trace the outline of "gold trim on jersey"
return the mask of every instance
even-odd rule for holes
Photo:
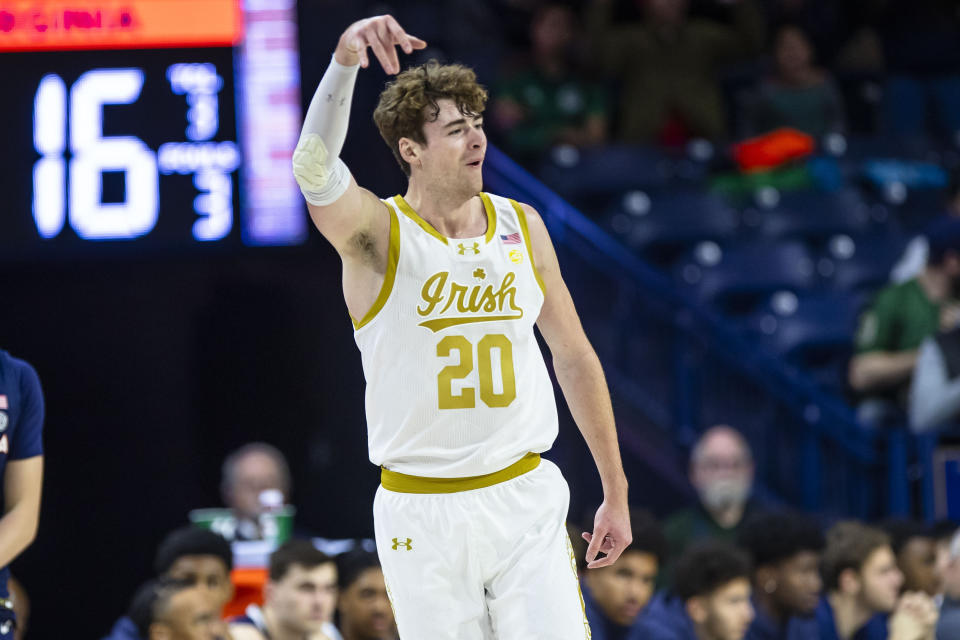
[[[523,458],[503,469],[484,475],[459,478],[437,478],[413,476],[392,471],[383,467],[381,471],[381,483],[384,488],[393,492],[419,494],[438,494],[455,493],[488,487],[520,476],[538,467],[541,460],[540,455],[536,453],[528,453]]]
[[[395,209],[388,204],[390,219],[389,246],[386,270],[383,283],[376,299],[373,305],[358,323],[351,315],[351,319],[355,330],[358,330],[372,321],[384,306],[393,288],[396,275],[400,248],[400,236],[399,221]]]
[[[487,230],[485,234],[485,242],[488,243],[493,239],[496,227],[496,217],[495,208],[489,197],[489,195],[484,192],[480,192],[479,195],[483,203],[487,217]]]
[[[439,233],[433,226],[419,215],[405,200],[399,193],[394,197],[400,210],[431,236],[436,238],[445,244],[449,244],[448,238]],[[484,235],[486,244],[493,239],[496,227],[496,217],[495,208],[487,194],[480,191],[479,195],[483,204],[487,219],[487,228]]]
[[[536,267],[531,238],[529,232],[525,213],[520,205],[515,200],[511,199],[509,201],[513,207],[517,215],[526,248],[529,255],[531,267],[536,280],[545,296],[546,290],[545,285]]]

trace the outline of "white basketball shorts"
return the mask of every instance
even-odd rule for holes
[[[556,465],[531,453],[517,463],[500,472],[472,479],[442,480],[411,477],[384,471],[383,482],[375,495],[374,510],[376,543],[401,640],[578,640],[590,639],[572,548],[564,525],[569,505],[569,489]],[[459,491],[464,486],[474,486],[485,477],[497,483]],[[448,493],[409,493],[403,491],[430,491],[438,488]]]

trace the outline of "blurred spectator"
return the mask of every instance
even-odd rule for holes
[[[338,617],[338,627],[344,640],[397,640],[397,631],[381,565],[376,553],[360,550],[356,550],[343,554],[337,558],[339,593],[337,605]]]
[[[802,131],[819,139],[830,133],[844,131],[844,119],[842,98],[829,73],[814,65],[814,50],[806,33],[798,26],[786,23],[777,30],[774,40],[775,74],[761,84],[746,116],[749,135],[762,134],[781,127],[788,127]]]
[[[952,539],[949,547],[947,559],[944,566],[943,581],[944,590],[939,619],[936,630],[936,640],[953,640],[960,637],[960,532],[957,532]]]
[[[936,558],[935,565],[935,570],[940,579],[941,590],[935,600],[942,599],[945,591],[945,578],[947,571],[947,567],[951,559],[951,547],[955,536],[960,530],[956,523],[951,520],[944,519],[936,522],[931,526],[930,535],[934,538]]]
[[[175,530],[167,535],[158,547],[154,562],[155,575],[164,580],[181,582],[193,586],[208,595],[218,614],[232,597],[234,588],[229,578],[233,563],[232,549],[227,541],[213,532],[193,526],[188,526]],[[110,633],[102,640],[135,640],[139,639],[134,621],[125,615],[117,621]]]
[[[844,521],[833,526],[827,533],[827,543],[822,560],[822,573],[827,592],[820,602],[816,614],[821,639],[856,640],[931,640],[936,619],[936,608],[931,598],[921,593],[912,592],[898,598],[904,575],[898,569],[889,537],[881,530],[853,521]],[[888,621],[884,619],[885,614],[891,614]]]
[[[897,283],[904,282],[916,277],[920,274],[927,263],[929,250],[928,233],[921,233],[910,240],[901,258],[891,271],[891,280]],[[933,229],[938,224],[941,218],[951,217],[960,218],[960,172],[954,172],[951,177],[945,197],[942,215],[934,218],[928,223]]]
[[[902,591],[921,591],[932,597],[941,591],[940,577],[936,570],[936,541],[926,526],[908,519],[896,519],[883,522],[882,529],[890,536],[891,547],[895,555],[898,566],[904,577]]]
[[[728,543],[709,541],[692,546],[677,564],[674,585],[670,594],[658,595],[638,622],[638,632],[633,638],[648,640],[743,640],[755,614],[750,599],[750,563],[746,555]]]
[[[37,534],[39,520],[44,468],[44,457],[42,437],[45,412],[44,399],[37,373],[28,362],[13,357],[0,348],[0,503],[2,510],[0,517],[0,621],[0,638],[7,639],[12,637],[12,631],[16,626],[15,611],[8,592],[9,564],[32,543]]]
[[[533,161],[553,145],[560,143],[582,146],[598,144],[605,140],[607,127],[607,101],[602,87],[588,82],[578,71],[579,62],[575,46],[581,40],[577,36],[577,17],[567,4],[546,3],[535,12],[531,26],[532,59],[528,67],[510,76],[496,89],[492,112],[494,124],[504,134],[506,146],[513,155],[524,162]]]
[[[916,362],[918,350],[924,339],[935,334],[939,330],[948,330],[958,325],[960,310],[955,300],[956,288],[960,280],[960,219],[950,218],[940,221],[929,233],[929,258],[925,269],[915,278],[903,283],[890,285],[880,291],[870,307],[862,314],[856,340],[856,353],[851,360],[848,375],[851,389],[868,399],[860,406],[860,417],[866,422],[879,424],[907,406],[907,393]]]
[[[753,599],[756,616],[746,636],[747,640],[772,640],[794,638],[815,638],[818,632],[814,616],[823,586],[819,570],[821,554],[825,546],[825,539],[818,525],[804,515],[784,513],[766,513],[751,518],[744,524],[739,537],[739,546],[750,554],[753,560]]]
[[[138,636],[141,640],[225,640],[229,638],[225,623],[220,619],[214,599],[208,591],[184,581],[166,578],[149,582],[139,589],[132,602],[129,617],[134,622]]]
[[[691,137],[718,139],[725,136],[726,120],[717,72],[722,65],[761,52],[764,39],[763,19],[755,0],[734,0],[723,3],[732,6],[734,27],[729,27],[712,21],[688,18],[688,0],[649,0],[643,4],[645,20],[637,25],[613,26],[611,0],[593,0],[589,10],[588,22],[594,55],[598,66],[619,83],[618,138],[628,142],[658,142],[669,145],[681,144]]]
[[[341,640],[341,636],[332,623],[337,597],[337,572],[334,560],[314,547],[309,541],[293,540],[284,544],[270,556],[268,581],[264,590],[264,604],[262,608],[255,605],[248,606],[245,615],[230,621],[230,631],[234,640]]]
[[[676,512],[665,521],[664,530],[669,545],[668,566],[672,565],[692,541],[709,538],[734,542],[744,518],[757,508],[750,497],[754,476],[754,464],[751,450],[744,437],[732,427],[720,424],[705,431],[694,445],[691,452],[689,477],[698,497],[697,505]]]
[[[289,468],[283,454],[276,448],[269,444],[257,442],[248,444],[228,455],[223,464],[221,490],[224,504],[232,510],[236,521],[234,531],[217,530],[229,540],[260,540],[265,535],[260,523],[260,517],[266,508],[285,504],[289,497],[291,482]]]
[[[955,136],[960,129],[960,15],[954,0],[886,0],[874,4],[880,11],[879,25],[888,76],[884,90],[883,110],[884,129],[890,134],[913,136],[926,133],[935,133],[941,136]]]
[[[30,601],[27,592],[21,583],[12,576],[8,579],[8,588],[13,605],[13,610],[16,617],[16,625],[13,635],[13,640],[23,640],[29,627],[30,609]]]
[[[633,540],[614,565],[586,571],[584,576],[583,594],[586,615],[591,627],[593,640],[623,640],[628,637],[638,618],[652,597],[659,567],[666,554],[666,540],[655,518],[645,510],[631,510],[631,529]]]
[[[769,0],[765,4],[768,25],[780,25],[791,24],[796,25],[806,33],[818,53],[822,55],[822,60],[825,65],[829,66],[838,48],[843,44],[844,36],[843,30],[846,16],[842,6],[831,0]]]

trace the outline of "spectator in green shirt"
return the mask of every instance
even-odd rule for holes
[[[600,70],[619,84],[618,139],[633,143],[657,142],[669,146],[681,145],[691,138],[723,139],[727,134],[726,117],[719,81],[719,74],[723,67],[762,52],[765,36],[765,26],[758,2],[753,0],[715,0],[717,4],[728,4],[732,24],[728,26],[714,21],[688,17],[689,0],[649,0],[643,3],[644,20],[638,24],[614,25],[612,0],[592,0],[588,8],[588,28],[592,45],[593,61]]]
[[[839,91],[828,73],[814,64],[815,57],[813,47],[807,35],[798,25],[785,24],[778,28],[775,35],[773,55],[775,63],[775,72],[760,85],[746,114],[747,134],[758,135],[782,127],[790,127],[820,138],[830,133],[838,133],[844,130],[843,106]]]
[[[587,81],[577,72],[576,47],[576,16],[569,6],[549,2],[538,9],[531,23],[531,58],[530,63],[511,75],[494,91],[492,114],[494,124],[503,135],[505,144],[513,156],[524,162],[536,161],[546,150],[559,143],[586,147],[605,142],[607,129],[607,99],[602,86]]]
[[[924,339],[941,330],[948,330],[960,324],[960,304],[957,296],[960,285],[960,219],[947,218],[939,221],[928,230],[929,253],[926,267],[917,277],[882,289],[862,316],[856,338],[855,353],[849,365],[848,377],[851,388],[865,398],[893,404],[901,409],[906,406],[906,396],[916,362],[917,351]],[[876,419],[876,413],[867,402],[862,408],[861,417],[866,420]]]

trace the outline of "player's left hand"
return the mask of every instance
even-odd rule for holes
[[[629,509],[626,503],[619,505],[610,504],[605,500],[598,509],[595,516],[593,532],[582,532],[582,537],[589,543],[585,558],[588,569],[592,569],[612,565],[619,557],[623,551],[632,541],[632,536],[629,515]],[[606,554],[601,558],[597,558],[599,553]]]

